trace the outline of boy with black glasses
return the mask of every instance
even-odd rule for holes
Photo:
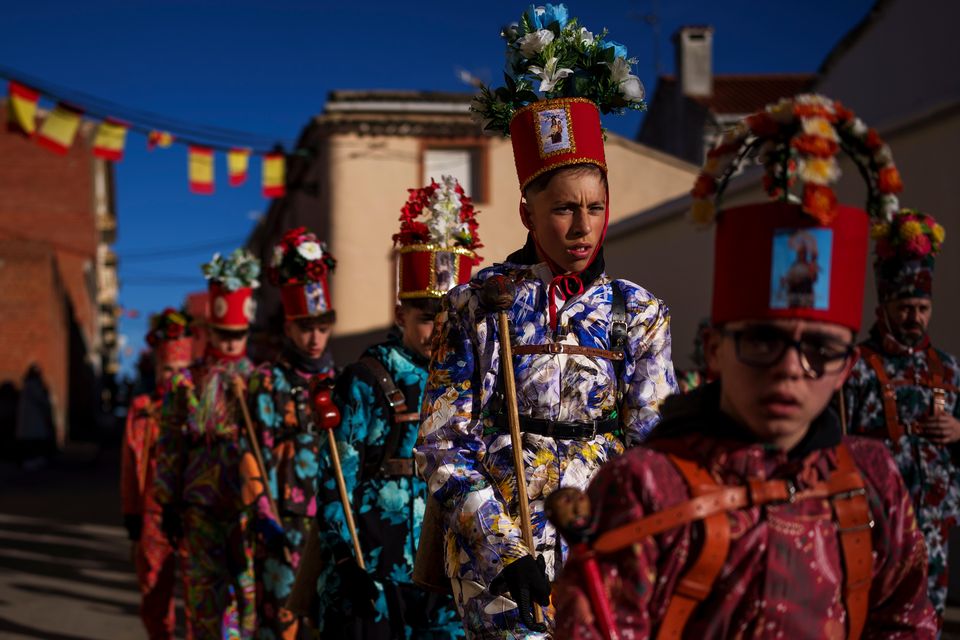
[[[861,317],[869,217],[862,211],[836,204],[831,192],[798,204],[775,202],[723,210],[717,223],[712,323],[704,351],[719,380],[664,405],[662,422],[646,443],[603,467],[587,492],[595,510],[588,516],[584,497],[562,490],[550,498],[551,520],[592,553],[575,553],[554,592],[558,616],[557,637],[577,639],[623,637],[698,638],[748,637],[759,638],[934,638],[937,630],[934,613],[925,592],[926,557],[909,496],[890,454],[879,442],[843,436],[839,417],[828,406],[854,365],[854,339]],[[803,164],[797,172],[792,153],[808,146],[836,152],[840,136],[857,154],[856,132],[863,128],[846,109],[820,96],[799,96],[753,116],[720,143],[698,182],[698,193],[714,193],[723,186],[722,156],[736,157],[742,145],[766,142],[770,188],[789,188],[796,178],[806,192],[825,186]],[[871,205],[883,200],[873,192]]]

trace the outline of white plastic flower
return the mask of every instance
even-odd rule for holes
[[[538,90],[545,93],[552,90],[560,80],[567,77],[573,73],[572,69],[564,68],[557,69],[558,58],[554,56],[549,59],[544,67],[533,66],[529,67],[529,71],[542,79]]]
[[[611,80],[617,84],[626,99],[630,101],[636,102],[643,101],[645,94],[644,88],[638,77],[632,74],[632,65],[630,61],[622,57],[618,57],[611,63],[604,63],[609,68],[611,76]]]
[[[518,39],[517,43],[522,54],[527,58],[531,58],[542,52],[545,47],[555,40],[555,34],[551,31],[546,29],[542,29],[537,31],[530,33]]]
[[[299,245],[297,248],[298,253],[307,260],[318,260],[322,258],[323,254],[322,248],[320,246],[317,242],[308,241]]]

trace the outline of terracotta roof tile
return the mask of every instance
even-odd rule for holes
[[[775,102],[781,98],[790,96],[810,90],[816,78],[816,74],[722,74],[713,77],[713,95],[705,98],[693,98],[699,103],[706,107],[716,115],[748,114],[759,110],[768,104]],[[671,75],[662,77],[661,82],[675,84],[677,79]]]

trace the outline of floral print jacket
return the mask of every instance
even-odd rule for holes
[[[494,420],[502,410],[500,370],[501,339],[495,314],[483,308],[479,293],[483,280],[502,273],[517,283],[516,295],[508,313],[514,346],[555,342],[609,350],[614,282],[601,272],[579,295],[557,299],[557,331],[550,329],[547,297],[552,275],[546,264],[524,265],[507,262],[482,270],[472,282],[451,291],[436,322],[443,327],[435,337],[431,367],[422,412],[424,418],[416,451],[417,467],[445,511],[446,569],[449,577],[488,586],[504,567],[528,553],[518,528],[515,473],[509,433]],[[560,486],[585,488],[600,466],[629,446],[643,441],[659,421],[659,404],[677,389],[671,357],[670,322],[667,306],[637,284],[616,280],[625,298],[627,327],[626,356],[619,381],[612,361],[583,355],[561,354],[514,355],[514,367],[520,416],[567,421],[585,421],[618,415],[621,433],[598,434],[587,440],[556,439],[529,433],[523,434],[523,455],[536,551],[544,556],[548,577],[552,578],[567,550],[543,515],[543,499]]]

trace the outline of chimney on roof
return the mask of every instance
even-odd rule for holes
[[[709,26],[683,26],[675,33],[673,38],[675,46],[676,62],[676,73],[678,77],[683,96],[691,97],[708,97],[712,95],[712,42],[713,28]]]

